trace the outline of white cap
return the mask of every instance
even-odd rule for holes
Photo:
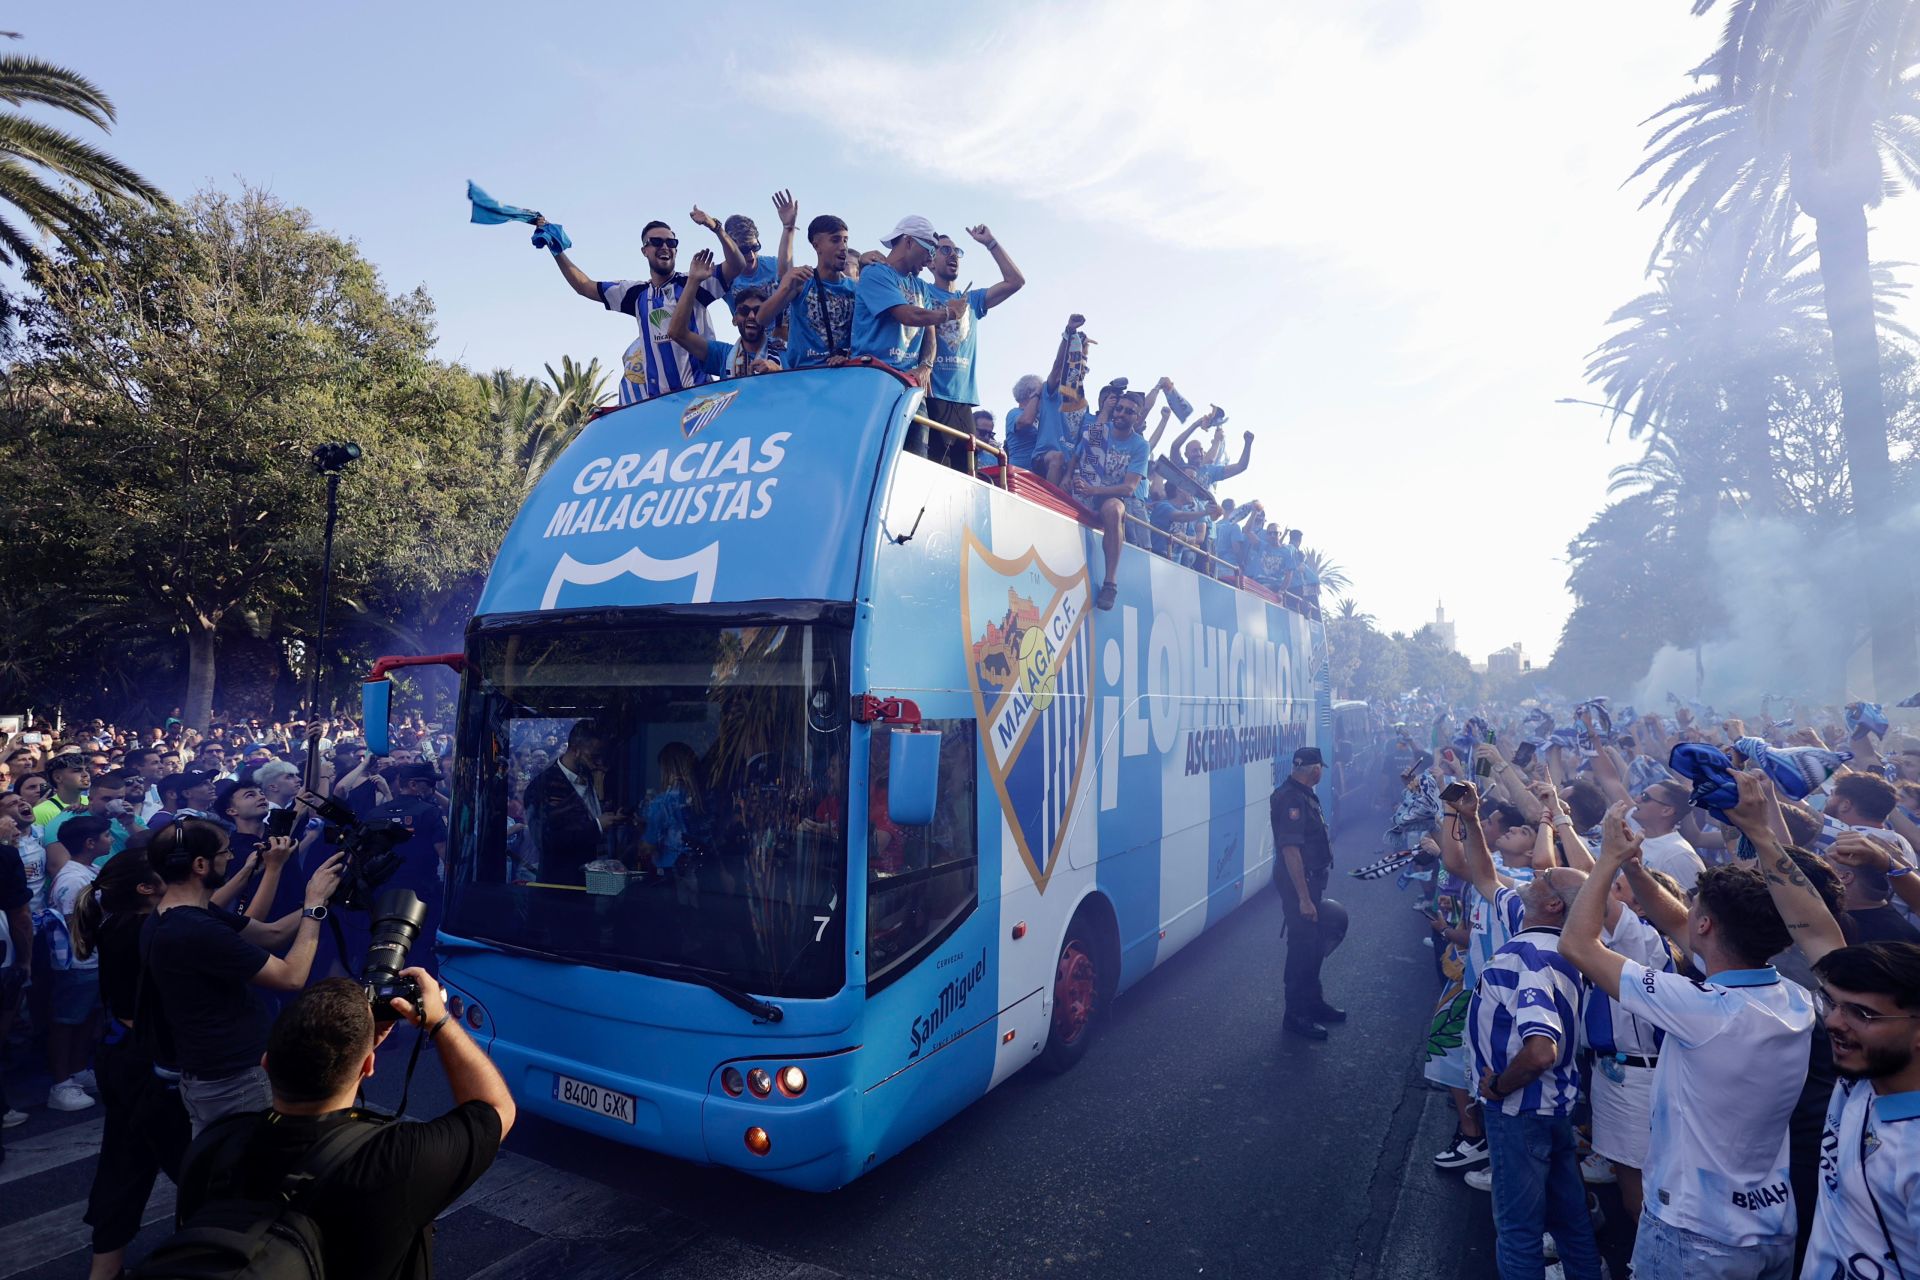
[[[881,243],[891,247],[902,237],[910,237],[922,242],[930,249],[939,236],[930,221],[918,215],[908,215],[899,221],[889,236],[883,239]]]

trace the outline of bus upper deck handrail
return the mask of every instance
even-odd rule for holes
[[[994,480],[999,486],[1010,491],[1011,486],[1005,469],[1011,465],[1007,455],[1003,449],[968,432],[960,430],[915,412],[911,417],[912,423],[955,439],[966,441],[969,445],[968,456],[968,474],[979,478],[975,452],[984,451],[999,461],[1000,469]]]

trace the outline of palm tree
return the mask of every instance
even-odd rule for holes
[[[1796,240],[1771,250],[1755,238],[1757,220],[1750,216],[1737,226],[1721,221],[1700,228],[1683,248],[1669,253],[1654,269],[1655,287],[1615,311],[1609,320],[1619,327],[1591,354],[1587,373],[1634,437],[1647,431],[1672,436],[1724,435],[1735,465],[1727,478],[1742,482],[1748,501],[1774,513],[1793,505],[1773,456],[1777,390],[1807,367],[1811,338],[1822,331],[1821,283],[1810,245]],[[1906,337],[1894,316],[1896,304],[1905,291],[1887,265],[1874,267],[1875,305],[1882,325]]]
[[[549,381],[556,396],[555,415],[568,429],[568,442],[592,411],[607,403],[613,397],[606,387],[609,374],[602,370],[598,357],[583,365],[564,355],[561,369],[557,372],[551,364],[545,366]]]
[[[1730,215],[1757,219],[1761,244],[1785,244],[1797,213],[1814,220],[1824,302],[1842,396],[1842,421],[1857,523],[1876,522],[1894,508],[1866,214],[1899,186],[1920,184],[1920,7],[1915,0],[1731,0],[1728,25],[1712,57],[1696,71],[1708,84],[1662,109],[1637,176],[1658,171],[1647,200],[1671,200],[1666,243],[1682,246],[1711,221]],[[1875,681],[1884,690],[1911,687],[1920,677],[1913,640],[1913,584],[1903,570],[1872,595]],[[1715,0],[1695,0],[1695,12],[1706,12]]]
[[[1352,584],[1344,569],[1323,552],[1313,548],[1305,548],[1303,552],[1304,562],[1314,570],[1322,591],[1330,595],[1340,595],[1350,588]]]
[[[1353,622],[1366,627],[1373,627],[1376,622],[1375,617],[1369,613],[1362,611],[1355,600],[1344,597],[1338,600],[1334,617],[1340,620]]]
[[[165,203],[165,196],[143,177],[102,151],[65,132],[15,112],[0,112],[0,199],[24,216],[29,228],[78,256],[95,244],[95,219],[84,203],[87,198],[123,198],[151,204]],[[110,100],[98,87],[74,71],[36,58],[12,55],[0,58],[0,101],[16,107],[31,104],[54,107],[109,132],[117,116]],[[32,238],[16,223],[0,215],[0,261],[17,266],[32,262],[39,254]],[[0,33],[18,40],[18,33]],[[65,181],[59,186],[49,176]]]

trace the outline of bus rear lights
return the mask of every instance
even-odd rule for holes
[[[730,1066],[724,1069],[721,1074],[721,1082],[723,1089],[729,1096],[738,1097],[744,1092],[746,1086],[743,1075],[737,1068]]]
[[[765,1098],[769,1096],[774,1086],[771,1075],[763,1068],[755,1067],[747,1073],[747,1084],[750,1091],[758,1098]]]
[[[799,1097],[804,1093],[808,1083],[806,1074],[803,1069],[795,1065],[782,1067],[777,1076],[778,1087],[786,1097]]]
[[[478,1002],[467,1002],[465,1005],[464,1020],[469,1027],[476,1031],[482,1030],[486,1025],[487,1019],[484,1009]],[[449,1011],[459,1018],[461,1014],[450,1006]]]
[[[446,1011],[456,1020],[464,1020],[465,1003],[459,995],[450,995],[446,1001]]]
[[[758,1126],[754,1126],[747,1129],[744,1137],[745,1145],[751,1153],[757,1156],[764,1156],[769,1153],[771,1145],[770,1138],[765,1129]]]

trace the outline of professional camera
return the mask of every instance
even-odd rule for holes
[[[404,823],[388,820],[363,821],[339,801],[309,791],[300,798],[327,824],[322,837],[347,855],[340,881],[331,901],[336,907],[364,911],[372,905],[374,892],[400,868],[401,856],[396,850],[414,834]]]
[[[406,966],[409,952],[421,933],[427,916],[427,907],[415,893],[407,889],[390,889],[379,894],[372,907],[371,940],[361,972],[361,980],[377,1022],[392,1021],[398,1017],[390,1002],[394,997],[404,999],[418,1008],[422,996],[417,982],[399,972]]]

